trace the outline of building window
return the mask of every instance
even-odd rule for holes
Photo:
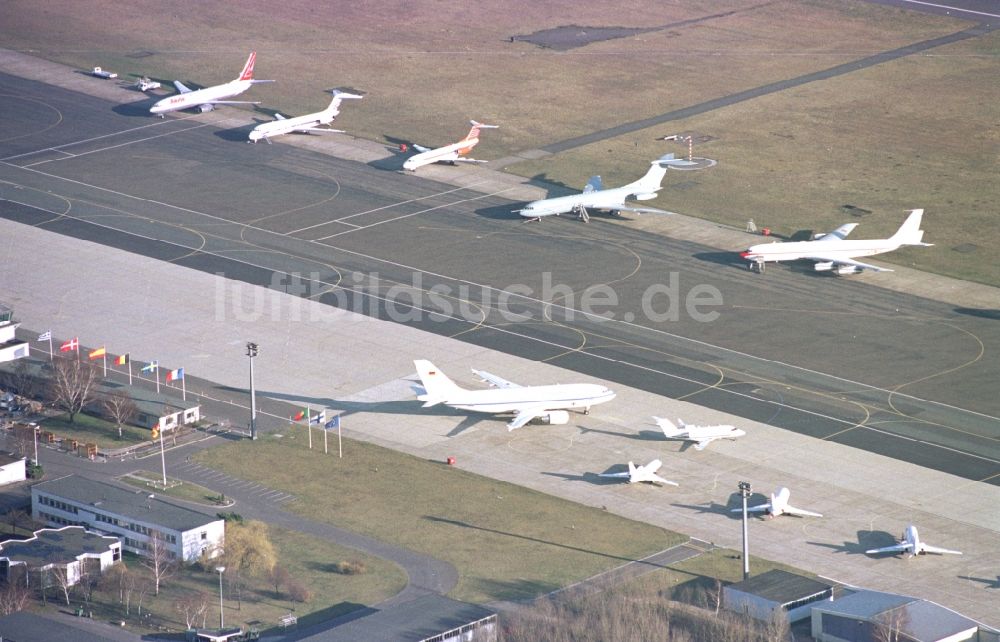
[[[202,541],[203,540],[207,540],[208,538],[207,530],[200,533]]]

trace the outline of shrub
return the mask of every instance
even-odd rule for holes
[[[355,560],[337,562],[334,566],[334,571],[339,574],[346,575],[357,575],[367,573],[367,567],[363,562]]]

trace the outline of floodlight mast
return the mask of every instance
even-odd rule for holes
[[[250,404],[251,408],[250,429],[250,434],[251,440],[257,440],[256,418],[257,412],[255,398],[254,371],[254,360],[257,356],[259,351],[258,345],[253,342],[247,342],[246,347],[247,351],[246,354],[249,358],[250,364]]]
[[[743,579],[748,580],[750,575],[749,568],[748,528],[748,510],[747,503],[752,491],[750,482],[740,481],[738,487],[742,500],[742,529],[743,539],[742,543],[743,573]]]

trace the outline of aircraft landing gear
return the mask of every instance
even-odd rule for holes
[[[590,216],[585,207],[581,206],[577,206],[575,209],[578,216],[578,220],[585,222],[589,222]]]
[[[589,406],[584,408],[583,414],[588,415],[590,414],[590,408]]]

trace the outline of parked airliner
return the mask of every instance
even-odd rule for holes
[[[333,97],[328,107],[322,111],[292,118],[286,118],[280,114],[275,114],[276,120],[258,125],[249,133],[249,141],[256,143],[262,139],[270,143],[270,137],[296,132],[339,133],[343,133],[343,130],[322,127],[331,123],[339,113],[342,100],[347,99],[361,99],[362,96],[337,90],[332,90]]]
[[[962,555],[960,551],[935,547],[927,544],[920,540],[917,528],[913,525],[908,525],[905,529],[898,544],[890,546],[866,550],[865,554],[872,554],[904,552],[911,556],[930,553],[937,554],[947,554]]]
[[[235,79],[227,83],[196,90],[191,90],[178,80],[173,82],[179,93],[161,100],[156,103],[150,108],[150,112],[162,116],[167,112],[193,108],[197,108],[202,112],[212,111],[215,105],[224,104],[259,104],[251,101],[233,101],[225,99],[239,95],[255,84],[274,82],[273,80],[253,80],[256,52],[252,52],[239,76]]]
[[[745,431],[730,425],[698,426],[685,424],[682,420],[678,419],[679,427],[667,419],[653,416],[653,419],[663,432],[667,440],[677,440],[695,444],[695,450],[702,450],[713,441],[721,439],[734,440],[745,435]]]
[[[453,164],[458,162],[483,163],[488,162],[464,157],[479,143],[479,134],[481,129],[499,128],[495,125],[486,125],[473,120],[469,122],[472,126],[466,137],[460,141],[440,148],[433,149],[414,144],[410,145],[419,152],[405,161],[402,169],[409,171],[414,171],[420,167],[439,162],[449,162]]]
[[[797,516],[823,517],[820,513],[810,511],[797,508],[788,504],[790,493],[789,489],[785,487],[781,487],[776,492],[771,494],[771,501],[767,503],[747,508],[748,512],[766,512],[770,518],[776,517],[785,514]],[[731,512],[741,512],[743,508],[734,508]]]
[[[470,390],[461,388],[430,362],[426,360],[415,360],[414,364],[426,394],[417,396],[425,408],[443,404],[456,409],[495,414],[514,414],[515,418],[506,425],[509,431],[522,427],[534,419],[539,419],[551,424],[566,424],[569,420],[568,409],[582,408],[588,414],[591,406],[611,401],[616,394],[604,386],[596,384],[565,384],[534,386],[521,386],[486,372],[473,369],[473,373],[491,385],[494,389]]]
[[[655,459],[648,464],[637,467],[632,461],[628,461],[628,471],[615,473],[601,473],[597,476],[608,478],[626,479],[630,484],[644,482],[676,486],[680,484],[661,477],[656,473],[663,464],[659,459]]]
[[[896,233],[888,239],[860,240],[844,240],[858,224],[852,223],[843,225],[832,232],[810,241],[776,242],[755,245],[740,254],[749,261],[749,267],[763,271],[765,263],[771,261],[810,260],[815,262],[814,269],[818,271],[834,271],[840,275],[858,273],[865,269],[882,272],[893,270],[854,260],[855,257],[869,256],[892,251],[902,246],[929,246],[933,244],[922,243],[923,231],[919,228],[924,209],[913,209]]]

